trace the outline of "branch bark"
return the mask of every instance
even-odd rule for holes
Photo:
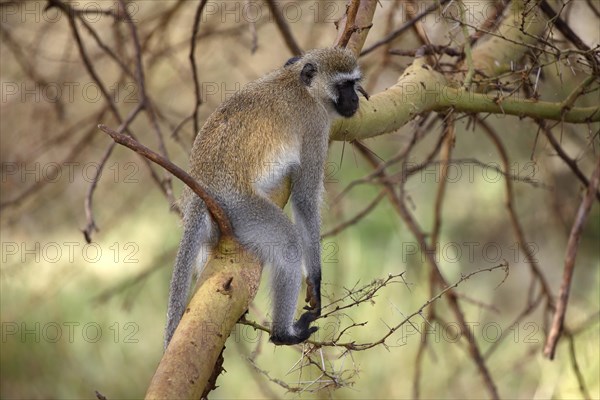
[[[347,9],[343,17],[336,23],[338,30],[338,36],[335,42],[338,46],[344,47],[352,51],[358,57],[367,37],[371,27],[373,18],[378,2],[377,0],[350,0]]]
[[[197,286],[197,291],[190,302],[174,335],[153,377],[146,394],[146,399],[199,399],[208,385],[216,362],[228,337],[256,294],[261,273],[261,265],[250,255],[241,253],[239,244],[229,237],[220,241],[218,250],[208,263]]]
[[[348,141],[364,139],[394,132],[418,115],[430,111],[443,111],[452,106],[456,112],[475,113],[492,113],[576,123],[600,122],[600,107],[575,107],[567,110],[559,103],[507,98],[502,100],[494,98],[487,94],[477,93],[451,87],[445,77],[426,64],[422,57],[414,61],[399,78],[396,84],[385,91],[371,96],[368,101],[362,98],[358,112],[354,117],[337,121],[332,128],[330,136],[332,140]]]

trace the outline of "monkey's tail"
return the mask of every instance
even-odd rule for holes
[[[169,294],[164,346],[165,350],[179,323],[187,305],[193,275],[199,275],[207,258],[197,259],[200,253],[207,255],[214,240],[214,229],[212,221],[203,201],[194,195],[183,208],[184,218],[184,232],[179,247],[174,267]],[[198,263],[199,268],[195,269]]]

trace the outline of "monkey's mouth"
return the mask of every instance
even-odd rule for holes
[[[352,117],[356,112],[358,109],[358,102],[357,100],[356,104],[348,104],[348,102],[342,102],[334,103],[337,113],[346,118]]]

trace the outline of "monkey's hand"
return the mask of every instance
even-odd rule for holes
[[[303,308],[310,311],[317,317],[321,315],[321,300],[320,285],[320,281],[313,282],[308,276],[306,279],[307,289],[305,301],[310,305]]]
[[[310,323],[314,321],[317,317],[313,312],[305,312],[293,325],[294,334],[290,334],[286,332],[278,332],[274,331],[269,340],[276,345],[292,345],[301,343],[308,339],[312,334],[318,330],[318,327],[310,327]]]

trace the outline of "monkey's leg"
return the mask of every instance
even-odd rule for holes
[[[321,268],[320,237],[319,232],[320,220],[318,214],[318,207],[315,209],[305,204],[299,206],[295,201],[294,204],[294,213],[302,241],[303,246],[304,262],[306,273],[307,288],[306,301],[311,305],[306,309],[310,309],[318,317],[321,313]],[[307,211],[311,209],[314,211]]]
[[[206,208],[203,202],[194,194],[183,210],[184,216],[184,230],[177,255],[172,277],[168,302],[167,321],[164,345],[165,349],[170,341],[179,323],[187,305],[190,288],[191,283],[200,250],[207,251],[213,239],[214,234]]]
[[[272,292],[273,298],[273,325],[271,339],[272,343],[289,345],[300,343],[306,340],[318,328],[309,326],[314,319],[313,313],[305,313],[298,321],[294,322],[295,315],[302,277],[302,249],[301,240],[296,228],[281,209],[266,199],[254,195],[226,207],[233,227],[234,233],[240,244],[253,253],[264,263],[271,265]]]
[[[305,309],[312,310],[316,317],[321,314],[321,258],[320,235],[320,202],[322,187],[321,179],[318,179],[321,173],[316,167],[307,170],[305,166],[304,172],[297,174],[298,178],[293,187],[291,196],[294,215],[302,241],[304,258],[304,265],[306,273],[307,289],[306,301],[311,305]]]

